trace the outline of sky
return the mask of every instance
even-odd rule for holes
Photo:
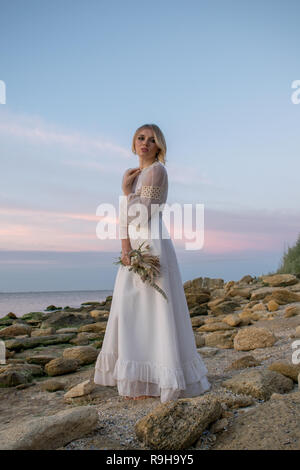
[[[0,0],[0,83],[5,84],[5,102],[0,107],[0,292],[113,289],[117,268],[113,263],[120,254],[120,239],[100,240],[95,233],[100,217],[95,213],[100,203],[114,204],[117,215],[109,220],[111,225],[118,226],[118,207],[122,176],[127,168],[138,166],[138,157],[131,152],[131,140],[136,129],[144,123],[155,123],[163,130],[167,144],[166,166],[169,180],[168,204],[204,204],[204,246],[198,250],[187,250],[183,241],[173,239],[183,281],[201,276],[237,280],[246,274],[261,275],[278,269],[285,248],[295,245],[300,229],[300,158],[300,101],[299,24],[300,4],[298,0],[208,0],[166,1],[76,0]],[[298,79],[298,88],[291,88]]]

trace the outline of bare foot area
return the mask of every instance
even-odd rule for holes
[[[124,399],[127,400],[138,400],[150,398],[157,398],[154,396],[146,396],[132,397],[124,396]]]

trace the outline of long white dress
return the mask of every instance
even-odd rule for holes
[[[160,256],[161,274],[155,281],[168,296],[168,303],[163,295],[148,284],[143,282],[137,273],[130,271],[127,266],[120,265],[116,276],[110,312],[102,346],[95,365],[94,383],[106,386],[117,386],[119,395],[133,397],[143,395],[158,396],[161,402],[200,395],[212,387],[206,378],[207,368],[196,348],[195,339],[177,260],[172,240],[161,235],[168,233],[162,217],[162,211],[157,208],[163,208],[167,199],[168,187],[168,175],[164,164],[157,160],[151,165],[143,169],[133,182],[132,193],[124,197],[128,205],[122,206],[119,221],[120,238],[127,238],[130,224],[140,228],[140,234],[136,239],[130,236],[131,246],[135,250],[145,239],[151,248],[151,253]],[[138,225],[136,216],[130,216],[129,208],[135,203],[143,204],[147,209],[147,217],[144,224]],[[159,224],[159,234],[154,236],[150,229],[150,222]],[[152,206],[158,203],[162,206]],[[149,228],[148,233],[144,228]],[[153,211],[153,207],[158,209]]]

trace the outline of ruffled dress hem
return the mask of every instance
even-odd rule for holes
[[[207,368],[198,354],[191,360],[184,363],[182,368],[170,368],[160,364],[149,362],[140,362],[122,359],[115,353],[109,353],[100,351],[95,367],[94,383],[106,386],[117,386],[119,395],[134,397],[143,395],[160,397],[162,402],[201,395],[210,389],[211,386],[206,377],[207,372]]]

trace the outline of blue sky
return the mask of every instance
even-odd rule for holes
[[[245,274],[257,275],[277,268],[285,246],[295,244],[299,232],[300,106],[292,103],[292,81],[300,79],[299,50],[299,1],[160,1],[144,1],[46,0],[8,1],[0,0],[1,23],[0,36],[0,79],[6,83],[6,105],[0,104],[0,157],[1,161],[0,208],[0,291],[87,289],[108,289],[113,287],[116,268],[111,261],[119,252],[120,240],[103,241],[96,238],[96,208],[102,201],[118,205],[122,175],[126,168],[138,165],[137,157],[131,153],[131,139],[136,128],[147,121],[160,125],[167,140],[167,167],[169,178],[168,203],[203,203],[205,207],[205,245],[200,252],[188,252],[174,239],[183,280],[203,276],[238,279]]]

